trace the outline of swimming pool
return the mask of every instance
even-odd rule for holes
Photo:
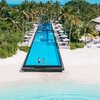
[[[27,71],[61,71],[65,68],[62,67],[62,63],[59,51],[57,47],[57,46],[53,30],[52,25],[51,23],[40,23],[38,27],[37,31],[33,40],[31,47],[27,56],[23,67],[22,70]]]

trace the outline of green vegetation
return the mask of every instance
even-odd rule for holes
[[[4,21],[0,21],[0,58],[4,58],[9,57],[15,54],[17,50],[18,46],[17,45],[20,40],[21,42],[22,36],[21,35],[21,31],[16,31],[16,33],[14,29],[10,30],[12,29],[10,28],[9,23],[8,23]]]
[[[29,46],[20,46],[19,48],[21,51],[28,52],[29,50]]]
[[[77,42],[79,43],[74,42],[70,42],[70,49],[73,50],[77,48],[83,48],[84,47],[84,43],[79,42],[81,43]]]
[[[72,49],[74,48],[78,48],[83,47],[83,44],[80,44],[80,38],[85,34],[90,34],[94,36],[98,35],[97,34],[95,31],[94,26],[94,24],[91,24],[90,20],[98,16],[100,16],[100,5],[95,4],[91,4],[87,2],[84,0],[72,0],[64,5],[65,6],[60,6],[60,3],[56,1],[56,2],[49,1],[46,3],[41,3],[43,2],[37,3],[34,1],[29,2],[26,0],[20,5],[12,8],[8,6],[8,5],[5,0],[1,0],[0,5],[0,58],[3,58],[11,56],[17,52],[18,46],[17,47],[18,42],[23,42],[23,37],[25,32],[29,30],[33,27],[33,23],[38,21],[36,20],[39,19],[43,22],[48,22],[51,20],[56,21],[54,20],[58,20],[61,24],[63,24],[66,35],[68,35],[70,39],[71,43],[71,45],[70,43]],[[27,51],[26,48],[22,47],[26,51]]]
[[[23,42],[23,38],[25,31],[26,31],[32,28],[32,22],[29,22],[28,18],[27,20],[24,14],[23,16],[21,9],[19,12],[19,8],[10,8],[7,4],[5,0],[2,0],[0,3],[0,58],[4,58],[9,57],[15,54],[16,54],[17,50],[18,50],[18,46],[16,45],[20,42]],[[22,17],[24,16],[25,18]]]
[[[77,48],[75,44],[76,43],[70,42],[70,49],[73,50]]]
[[[76,47],[79,48],[83,48],[84,47],[84,43],[76,43]]]
[[[92,4],[89,3],[84,0],[71,0],[71,1],[65,4],[63,8],[63,12],[59,17],[61,23],[65,25],[66,34],[69,36],[71,43],[71,45],[70,43],[72,50],[73,48],[77,48],[81,47],[74,44],[79,43],[80,43],[80,39],[85,33],[87,37],[89,33],[90,34],[94,36],[98,35],[99,34],[95,31],[95,27],[94,24],[90,22],[90,20],[98,16],[100,16],[100,5]]]

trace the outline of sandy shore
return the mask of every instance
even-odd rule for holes
[[[60,52],[61,52],[64,65],[65,67],[66,65],[65,69],[67,73],[66,74],[68,80],[71,80],[76,82],[89,83],[100,83],[100,49],[98,48],[94,48],[88,49],[90,48],[83,48],[85,49],[69,50],[60,50]]]
[[[20,70],[23,64],[27,54],[25,52],[19,51],[18,50],[17,54],[12,57],[5,59],[0,59],[0,84],[3,84],[9,82],[19,81],[26,80],[43,81],[47,81],[51,79],[56,81],[57,80],[61,80],[77,82],[86,83],[100,83],[100,49],[98,48],[82,48],[84,49],[71,50],[65,49],[61,49],[60,51],[62,58],[65,70],[64,72],[60,73],[51,73],[31,72],[20,72]]]

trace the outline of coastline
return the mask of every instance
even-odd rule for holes
[[[86,84],[100,84],[100,72],[99,74],[100,68],[100,60],[99,62],[100,56],[100,52],[99,48],[83,48],[81,49],[72,50],[66,49],[60,49],[60,51],[63,62],[65,69],[65,71],[61,73],[51,73],[45,72],[47,73],[39,72],[20,72],[20,70],[26,57],[27,53],[20,51],[16,52],[18,53],[12,57],[4,59],[0,59],[0,84],[6,84],[10,82],[14,82],[26,80],[25,81],[43,82],[46,82],[50,80],[55,82],[60,80],[64,82],[72,82]]]

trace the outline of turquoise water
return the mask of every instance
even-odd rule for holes
[[[14,7],[20,5],[18,4],[9,4],[9,7]]]
[[[19,4],[20,4],[25,0],[8,0],[6,1],[10,4],[16,4],[14,3]],[[90,3],[94,4],[98,3],[96,4],[100,4],[100,1],[98,0],[85,0]],[[59,1],[61,5],[63,5],[67,2],[72,0],[58,0]],[[42,1],[43,2],[47,2],[49,0],[34,0],[34,1],[38,2]],[[58,1],[56,0],[52,0],[53,2]],[[33,0],[28,0],[28,1],[32,1]],[[0,0],[0,1],[1,1],[2,0]]]
[[[95,84],[93,85],[78,84],[70,82],[59,82],[61,81],[57,82],[52,81],[38,82],[33,82],[35,81],[28,82],[22,81],[24,82],[11,83],[4,85],[0,87],[0,100],[100,100],[100,86]]]
[[[30,51],[26,60],[25,66],[26,64],[26,66],[33,65],[37,65],[41,66],[39,65],[43,66],[41,65],[46,66],[59,66],[61,65],[59,51],[58,53],[58,48],[57,48],[55,39],[54,34],[52,29],[52,25],[49,23],[43,23],[45,24],[40,24],[38,28],[32,44]],[[40,59],[40,63],[38,63],[38,59]],[[43,59],[45,60],[43,63]]]

